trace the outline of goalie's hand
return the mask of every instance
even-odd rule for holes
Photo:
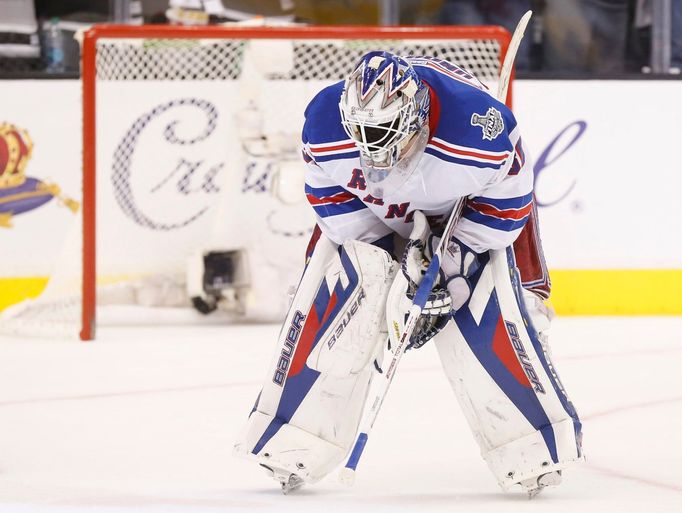
[[[440,283],[436,283],[428,295],[427,300],[406,349],[417,348],[421,347],[443,329],[449,320],[452,312],[451,298],[449,292]],[[408,287],[406,295],[411,305],[417,289],[429,264],[424,251],[424,242],[420,239],[410,239],[406,245],[401,264],[401,269],[408,283]]]
[[[408,286],[407,297],[412,301],[417,289],[430,262],[430,258],[427,258],[424,251],[424,243],[418,239],[412,239],[407,243],[401,264],[401,269],[408,282]],[[422,315],[440,315],[449,313],[451,309],[451,300],[449,294],[440,284],[440,279],[430,292],[424,307],[422,311]]]
[[[479,268],[478,254],[473,250],[453,236],[448,242],[443,253],[440,273],[443,286],[448,290],[451,300],[451,305],[453,313],[461,308],[469,299],[471,295],[471,287],[469,279]],[[430,260],[441,239],[431,235],[428,240],[425,252],[426,257]]]
[[[444,251],[438,280],[431,291],[409,344],[408,349],[421,347],[444,328],[454,312],[464,306],[471,296],[471,286],[468,278],[479,269],[478,256],[474,251],[453,236]],[[401,269],[408,282],[407,298],[411,301],[440,241],[438,237],[429,235],[425,244],[421,239],[410,239],[404,252]]]

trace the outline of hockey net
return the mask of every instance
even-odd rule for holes
[[[363,53],[379,48],[405,56],[432,56],[451,61],[471,71],[488,86],[494,89],[510,35],[500,27],[345,28],[341,27],[236,27],[100,26],[86,32],[83,43],[83,204],[81,219],[66,242],[44,293],[38,298],[10,308],[0,320],[0,333],[94,338],[96,305],[143,305],[162,306],[187,305],[183,284],[188,256],[205,247],[244,251],[248,278],[238,317],[271,321],[284,314],[286,293],[283,285],[296,282],[302,267],[303,252],[314,221],[304,200],[299,146],[305,106],[322,87],[346,78]]]

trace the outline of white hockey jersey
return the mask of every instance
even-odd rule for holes
[[[361,168],[358,149],[343,129],[338,105],[343,89],[343,81],[326,87],[311,101],[306,110],[303,132],[303,156],[307,164],[305,193],[314,210],[322,232],[339,245],[349,238],[374,243],[394,232],[405,238],[411,232],[414,210],[422,210],[433,225],[444,224],[458,199],[467,197],[462,216],[454,235],[477,252],[508,247],[518,237],[533,208],[533,171],[512,112],[488,93],[485,87],[468,72],[446,61],[433,58],[410,58],[410,62],[430,92],[429,128],[430,136],[424,154],[412,175],[395,193],[380,199],[369,195]]]

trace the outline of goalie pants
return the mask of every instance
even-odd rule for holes
[[[537,205],[534,197],[533,199],[533,206],[530,215],[519,236],[513,245],[516,263],[519,271],[523,288],[531,291],[544,299],[550,298],[551,284],[543,252],[539,233]]]

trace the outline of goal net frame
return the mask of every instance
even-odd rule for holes
[[[141,26],[111,25],[98,25],[85,32],[82,45],[83,130],[82,139],[83,146],[82,249],[82,310],[80,338],[85,341],[94,339],[96,322],[97,260],[96,256],[97,220],[96,216],[97,150],[97,43],[102,39],[175,39],[181,40],[226,39],[283,39],[302,40],[307,39],[330,40],[463,40],[495,40],[499,45],[500,69],[512,35],[505,29],[497,26],[431,26],[409,27],[343,26],[285,26],[279,27],[223,26],[193,27],[153,25]],[[511,107],[513,82],[513,70],[506,102]]]

